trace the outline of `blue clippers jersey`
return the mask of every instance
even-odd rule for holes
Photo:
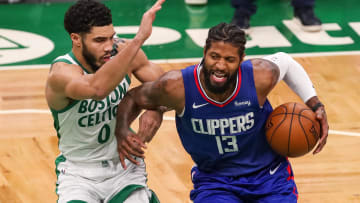
[[[272,111],[271,105],[267,99],[262,109],[259,106],[254,82],[252,62],[249,60],[242,63],[239,70],[236,87],[232,95],[228,99],[223,102],[217,102],[208,97],[202,88],[199,77],[200,70],[201,66],[191,66],[182,70],[185,90],[185,109],[182,116],[176,115],[176,126],[185,150],[189,153],[200,170],[206,172],[229,176],[237,176],[252,173],[261,169],[269,165],[278,155],[270,147],[266,140],[265,132],[264,128],[267,117]]]

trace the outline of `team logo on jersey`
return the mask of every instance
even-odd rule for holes
[[[251,105],[251,101],[249,100],[245,101],[235,101],[234,104],[236,106],[246,106],[244,105],[250,106]]]
[[[0,29],[0,64],[6,64],[24,61],[33,59],[41,57],[51,52],[54,48],[54,43],[49,39],[39,35],[33,33],[16,30],[6,29]]]

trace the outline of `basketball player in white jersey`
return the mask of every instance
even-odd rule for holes
[[[57,132],[60,154],[56,160],[56,170],[57,178],[56,191],[59,203],[83,202],[92,203],[108,202],[112,203],[119,202],[159,202],[155,194],[147,187],[145,165],[141,158],[135,158],[142,164],[136,165],[129,162],[127,168],[123,169],[119,161],[118,146],[114,131],[116,119],[117,106],[129,88],[132,73],[142,82],[156,80],[163,72],[160,67],[150,62],[140,48],[146,39],[150,36],[155,15],[165,0],[159,0],[144,14],[137,34],[131,41],[115,40],[115,32],[112,23],[111,11],[103,4],[92,0],[80,0],[69,8],[65,15],[64,25],[72,40],[72,48],[70,52],[55,59],[52,64],[46,84],[46,99],[54,119],[54,126]],[[156,132],[162,120],[162,113],[157,111],[149,111],[143,114],[139,129],[150,134]]]

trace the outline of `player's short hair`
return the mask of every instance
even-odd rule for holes
[[[73,5],[69,8],[65,14],[64,21],[64,26],[66,30],[69,34],[74,33],[90,33],[92,26],[104,26],[112,24],[112,17],[110,9],[103,4],[94,0],[79,0]]]
[[[245,49],[246,37],[245,33],[241,28],[234,24],[222,23],[219,24],[209,29],[208,36],[206,40],[205,48],[205,52],[209,49],[210,49],[212,42],[218,42],[222,41],[226,43],[230,43],[234,46],[239,48],[238,53],[241,58],[243,54]]]

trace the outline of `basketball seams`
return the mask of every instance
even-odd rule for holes
[[[288,115],[287,110],[287,108],[283,106],[279,106],[282,107],[285,109],[285,113],[278,114],[278,115],[285,114],[284,118],[282,119],[280,123],[276,126],[272,133],[270,137],[269,143],[271,144],[272,143],[272,139],[277,130],[282,124],[286,119],[287,113]],[[274,117],[274,116],[275,115],[271,116]]]
[[[293,108],[291,113],[291,117],[289,127],[288,142],[287,154],[289,155],[290,153],[290,148],[291,144],[290,146],[291,140],[291,133],[293,120],[295,108],[296,108],[296,103],[294,103]]]
[[[305,129],[301,121],[301,118],[304,118],[311,122],[315,127],[315,124],[313,120],[307,116],[302,114],[302,112],[308,110],[312,110],[310,109],[304,109],[299,112],[300,113],[283,112],[272,115],[272,119],[274,117],[285,115],[279,124],[279,125],[276,126],[272,133],[270,137],[270,145],[272,141],[272,139],[278,128],[280,128],[282,124],[286,119],[287,115],[288,117],[289,115],[298,117],[298,121],[301,127],[305,137],[307,145],[308,151],[310,151],[310,142],[308,136],[308,134]],[[291,135],[291,129],[292,123],[291,121],[290,124],[289,130],[288,147],[288,152],[286,153],[290,153],[290,147],[291,139],[290,141]],[[312,134],[309,135],[313,136]],[[286,111],[288,110],[286,109],[285,109]],[[292,119],[290,120],[292,121]]]
[[[307,110],[309,109],[304,109],[300,112],[299,117],[299,121],[302,127],[302,123],[300,121],[300,117],[302,117],[310,121],[314,127],[315,129],[316,125],[316,119],[315,121],[312,119],[306,116],[301,114],[302,112]],[[308,148],[310,148],[310,144],[308,141]],[[307,132],[306,134],[307,142],[308,140],[307,134],[308,136]],[[310,133],[312,137],[314,135]],[[312,111],[311,109],[308,110]],[[316,138],[314,139],[319,139],[317,138]]]
[[[312,120],[310,119],[305,116],[304,116],[300,114],[304,111],[302,110],[301,110],[298,115],[298,121],[300,125],[300,127],[301,127],[305,137],[307,143],[307,147],[309,149],[306,151],[310,151],[310,145],[308,136],[306,130],[305,130],[303,125],[301,121],[301,117],[303,117],[309,120]]]
[[[307,136],[308,135],[305,130],[302,123],[301,122],[301,118],[304,118],[308,120],[314,125],[315,125],[314,121],[310,118],[306,116],[301,114],[302,110],[300,113],[288,113],[290,112],[283,113],[279,113],[272,116],[273,117],[274,117],[282,115],[286,114],[285,115],[283,119],[278,126],[278,127],[281,126],[281,125],[285,119],[287,115],[297,116],[298,118],[298,122],[300,123],[301,127],[303,130],[305,134],[306,140],[307,138],[308,148],[311,146],[309,146],[310,144],[308,139]],[[274,135],[275,131],[275,129],[273,133]],[[288,133],[291,134],[291,131]],[[290,126],[289,131],[291,128]]]
[[[312,110],[306,106],[300,103],[293,102],[289,102],[276,107],[267,120],[266,129],[266,134],[267,140],[273,149],[278,153],[286,157],[298,157],[303,155],[311,151],[316,144],[319,137],[319,122],[317,122],[316,117]]]
[[[301,113],[299,113],[301,117],[305,118],[310,121],[311,121],[311,122],[315,127],[316,125],[316,124],[313,120],[313,119],[306,116],[307,115],[304,115],[300,114],[304,111],[308,110],[313,111],[310,109],[304,109],[299,112]]]

